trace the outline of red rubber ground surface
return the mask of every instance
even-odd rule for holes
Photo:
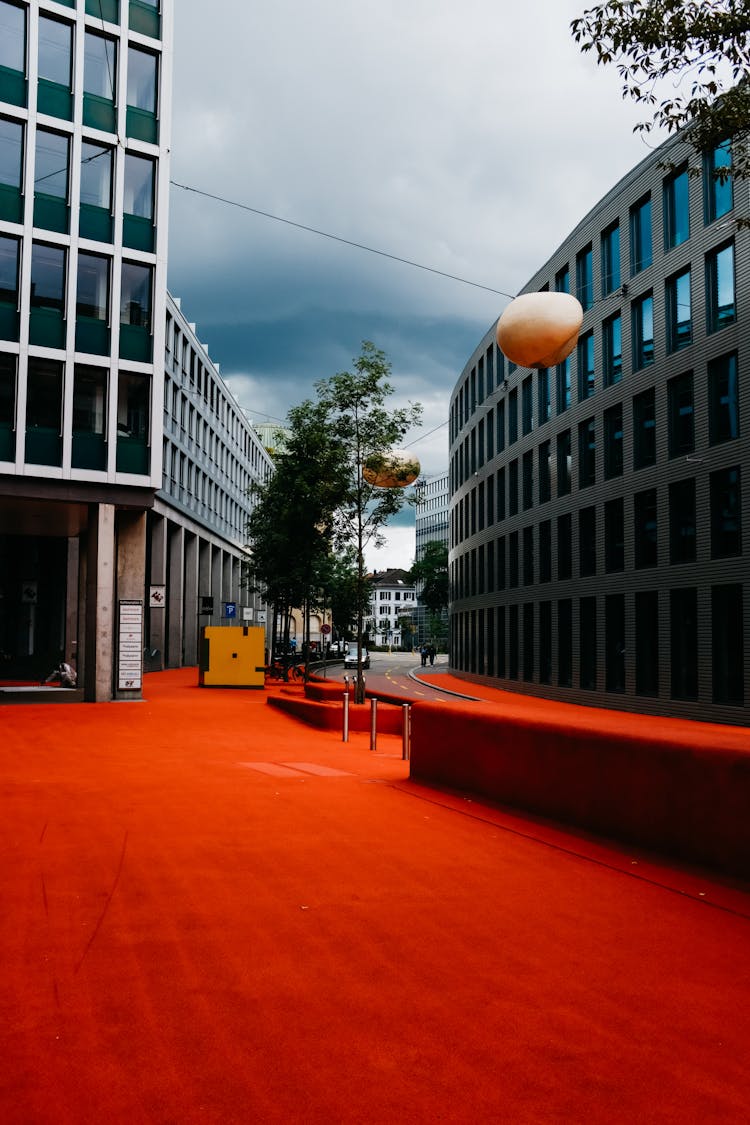
[[[2,910],[0,914],[0,1120],[5,1123],[488,1122],[746,1122],[750,1117],[750,897],[741,890],[408,781],[397,735],[380,739],[378,753],[369,753],[369,735],[313,731],[267,706],[265,693],[199,689],[194,668],[146,676],[144,703],[4,707],[0,748]]]

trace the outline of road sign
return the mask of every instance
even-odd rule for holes
[[[214,611],[214,601],[213,596],[200,596],[200,614],[203,615],[207,614],[212,615]]]
[[[328,635],[331,631],[331,626],[326,623],[321,626],[321,631],[323,635]]]
[[[224,616],[227,618],[236,618],[237,612],[237,604],[234,602],[226,602],[224,609]]]

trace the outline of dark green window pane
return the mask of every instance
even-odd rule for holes
[[[5,353],[0,353],[0,461],[12,461],[15,457],[15,420],[16,398],[16,357]]]
[[[73,403],[72,467],[77,468],[106,469],[106,444],[105,440],[106,418],[106,393],[108,372],[104,369],[77,365],[75,369]]]
[[[63,380],[61,363],[31,357],[29,361],[26,418],[26,463],[60,465],[62,452],[61,425]]]
[[[72,95],[68,87],[39,78],[37,96],[37,105],[39,112],[66,120],[71,120],[73,115],[73,100]]]
[[[150,3],[145,0],[130,0],[129,9],[129,25],[131,30],[155,38],[159,38],[161,30],[160,23],[159,7],[158,3]]]
[[[158,143],[158,121],[153,113],[143,110],[128,106],[126,116],[126,135],[131,138],[154,144]]]
[[[110,210],[81,203],[79,213],[79,233],[81,237],[107,243],[112,243],[113,223]]]
[[[86,13],[112,23],[119,23],[119,0],[86,0],[85,7]]]
[[[24,129],[21,123],[0,117],[0,219],[12,222],[22,222],[23,208],[21,190],[22,186]]]

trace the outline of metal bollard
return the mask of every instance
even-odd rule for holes
[[[347,742],[349,741],[349,695],[346,689],[343,694],[343,734],[342,741]]]
[[[377,698],[373,697],[371,700],[371,713],[370,736],[370,751],[372,752],[376,751],[377,741]]]
[[[402,760],[410,761],[410,739],[411,733],[410,708],[410,704],[403,704],[402,708],[403,714],[402,747]]]

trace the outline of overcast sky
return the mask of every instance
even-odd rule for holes
[[[598,199],[648,151],[632,130],[638,110],[622,100],[616,72],[579,53],[568,27],[590,0],[314,0],[217,0],[209,8],[200,0],[177,0],[171,179],[175,181],[498,290],[515,294]],[[172,188],[168,283],[238,399],[254,420],[284,419],[288,408],[313,395],[313,381],[350,368],[364,338],[383,348],[392,363],[396,402],[422,402],[424,438],[413,445],[427,477],[447,469],[447,413],[451,389],[476,343],[508,303],[503,297],[331,241],[288,225]],[[412,512],[389,532],[389,546],[367,558],[370,566],[410,565],[415,551]]]

